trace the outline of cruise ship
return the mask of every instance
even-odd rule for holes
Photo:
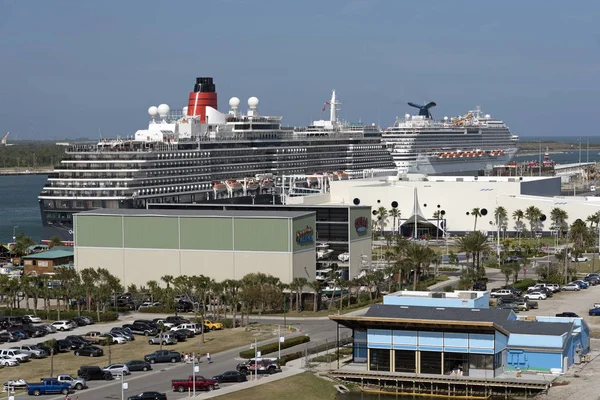
[[[313,122],[310,126],[295,128],[282,127],[282,117],[262,116],[258,110],[259,100],[255,97],[249,97],[247,113],[241,113],[239,99],[233,96],[229,101],[230,110],[225,113],[218,111],[217,91],[211,77],[198,78],[185,108],[173,112],[167,104],[149,107],[150,122],[147,128],[139,130],[129,137],[101,140],[96,143],[72,145],[66,148],[67,157],[55,168],[39,196],[44,240],[56,235],[66,242],[73,241],[72,213],[98,208],[146,208],[148,203],[193,203],[211,201],[231,201],[252,197],[252,201],[273,197],[282,190],[310,191],[327,185],[330,180],[363,177],[366,171],[381,171],[385,174],[395,175],[395,165],[377,126],[345,123],[337,119],[338,103],[334,91],[331,100],[325,105],[330,107],[330,119]]]
[[[490,114],[483,114],[479,108],[457,117],[445,117],[439,121],[433,119],[430,110],[437,103],[431,102],[425,105],[408,104],[419,109],[418,115],[407,114],[403,117],[397,118],[393,126],[384,130],[382,136],[400,173],[420,173],[430,175],[465,173],[491,169],[496,165],[508,164],[517,151],[518,136],[514,135],[503,121],[492,118]]]

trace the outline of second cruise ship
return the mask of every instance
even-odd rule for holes
[[[518,136],[514,135],[503,121],[492,118],[490,114],[483,114],[479,108],[457,117],[448,118],[438,121],[433,119],[430,110],[437,103],[431,102],[425,105],[408,104],[419,109],[418,115],[406,114],[403,118],[398,118],[393,126],[384,130],[383,139],[387,144],[400,173],[419,173],[431,175],[463,173],[492,169],[494,165],[503,165],[509,163],[517,151]]]

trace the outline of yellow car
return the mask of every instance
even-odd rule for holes
[[[223,328],[223,324],[219,322],[213,322],[210,320],[204,320],[204,326],[205,326],[211,330],[222,330]]]

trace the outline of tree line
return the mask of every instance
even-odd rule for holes
[[[28,168],[51,167],[57,165],[65,156],[65,147],[56,145],[57,144],[46,142],[25,142],[28,143],[18,142],[19,143],[11,146],[0,146],[0,167],[5,168]]]

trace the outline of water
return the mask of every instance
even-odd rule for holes
[[[391,394],[375,394],[359,392],[348,392],[350,393],[340,394],[336,395],[336,400],[435,400],[444,400],[445,398],[441,397],[419,396],[403,395],[405,396],[398,396]],[[450,396],[446,399],[452,399]]]
[[[0,176],[0,243],[12,242],[13,227],[18,225],[16,232],[22,232],[31,237],[36,241],[40,240],[42,225],[37,197],[47,179],[46,175],[22,175],[18,176]],[[576,163],[579,159],[579,149],[550,155],[551,159],[560,164]],[[583,143],[580,161],[585,162],[589,159],[590,162],[600,162],[600,150],[590,150],[588,154]],[[578,138],[566,137],[559,137],[555,138],[542,138],[546,141],[550,139],[563,142],[576,143]],[[523,161],[538,160],[540,155],[516,156],[515,161]],[[590,143],[600,143],[600,137],[590,137]],[[532,137],[525,137],[521,140],[534,141],[539,139]]]
[[[0,176],[0,243],[5,243],[12,242],[13,230],[14,225],[19,227],[15,229],[17,233],[22,232],[32,237],[34,241],[39,241],[42,227],[41,220],[40,211],[37,197],[47,179],[47,175],[16,175],[14,176]]]

